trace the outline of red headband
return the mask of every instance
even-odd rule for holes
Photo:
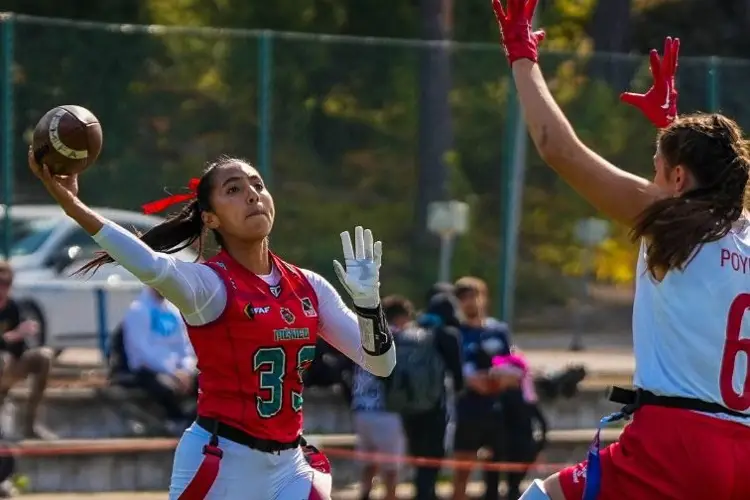
[[[148,214],[158,213],[175,204],[190,200],[195,199],[197,195],[197,189],[201,179],[195,178],[191,178],[188,184],[189,193],[171,195],[167,197],[147,203],[142,206],[143,213]]]

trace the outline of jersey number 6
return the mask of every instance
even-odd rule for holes
[[[730,305],[727,321],[726,337],[720,372],[719,385],[722,398],[725,406],[732,410],[743,412],[750,409],[750,338],[740,338],[742,322],[746,310],[750,308],[750,294],[745,293],[737,296]],[[739,353],[744,353],[746,369],[742,392],[738,394],[733,386],[736,358]]]
[[[284,389],[284,378],[286,371],[286,350],[281,347],[259,348],[253,357],[253,368],[259,375],[259,389],[268,393],[268,398],[256,396],[256,404],[258,415],[262,418],[271,418],[281,411],[285,402]],[[297,354],[296,370],[301,382],[302,369],[314,360],[316,346],[312,345],[301,346]],[[290,396],[291,407],[296,413],[302,409],[302,395],[292,390]]]

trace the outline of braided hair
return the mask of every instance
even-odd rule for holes
[[[690,171],[696,182],[696,188],[678,196],[658,200],[644,210],[637,219],[631,233],[633,241],[647,238],[646,260],[649,272],[655,277],[673,269],[682,270],[692,259],[703,244],[718,240],[726,235],[742,214],[744,197],[750,166],[747,141],[743,140],[741,128],[732,120],[720,114],[695,114],[678,118],[674,123],[660,132],[658,139],[659,149],[670,169],[680,165]]]

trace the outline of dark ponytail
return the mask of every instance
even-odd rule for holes
[[[178,252],[192,245],[197,241],[199,242],[199,256],[203,250],[203,241],[201,237],[203,232],[203,223],[198,200],[193,200],[179,212],[139,236],[140,240],[155,251],[169,254]],[[72,274],[77,275],[83,275],[95,271],[103,265],[115,262],[106,252],[99,252],[96,257]]]
[[[631,233],[633,240],[647,239],[646,258],[648,270],[655,278],[672,269],[683,270],[704,243],[715,241],[726,235],[742,214],[744,194],[748,179],[749,162],[746,145],[739,127],[735,122],[721,115],[699,114],[680,118],[661,133],[658,140],[659,149],[670,169],[680,164],[692,173],[697,183],[697,188],[680,196],[661,199],[645,209],[638,217]]]
[[[139,236],[140,240],[155,251],[169,254],[178,252],[198,242],[198,252],[199,256],[203,254],[204,244],[203,236],[204,230],[202,215],[203,211],[211,210],[210,196],[213,184],[213,174],[218,167],[234,163],[247,163],[243,160],[229,156],[223,155],[216,160],[208,164],[201,176],[195,189],[196,198],[192,200],[179,212]],[[97,256],[72,274],[77,275],[83,275],[95,271],[103,265],[115,262],[106,252],[100,252]],[[220,234],[214,230],[214,236],[219,246],[223,248],[223,241]]]

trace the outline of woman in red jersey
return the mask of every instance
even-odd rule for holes
[[[78,197],[77,176],[52,176],[46,166],[37,165],[30,150],[28,164],[63,210],[91,235],[106,253],[83,267],[84,273],[110,261],[119,263],[150,287],[154,288],[182,311],[198,361],[200,390],[197,421],[184,433],[176,450],[169,498],[185,500],[215,499],[282,500],[321,499],[330,498],[330,470],[324,456],[309,451],[302,438],[302,373],[314,358],[314,346],[318,334],[364,368],[381,377],[389,376],[395,364],[395,348],[380,307],[379,288],[381,242],[373,242],[372,232],[356,227],[354,246],[348,232],[341,233],[345,265],[334,262],[334,269],[346,291],[351,295],[355,313],[349,311],[334,288],[320,275],[287,263],[269,250],[268,237],[274,222],[274,201],[256,170],[242,160],[224,157],[209,165],[200,178],[191,181],[191,193],[176,196],[144,206],[145,212],[157,212],[178,201],[188,201],[183,209],[138,238],[92,211]],[[169,254],[198,242],[207,230],[212,231],[221,247],[220,253],[203,264],[182,262]]]
[[[750,323],[741,320],[750,308],[749,282],[740,263],[750,258],[750,218],[742,205],[750,168],[749,146],[736,122],[716,113],[677,117],[676,73],[680,40],[667,38],[661,59],[655,49],[651,54],[652,87],[644,94],[623,94],[622,101],[635,106],[658,128],[653,182],[616,168],[582,143],[550,93],[537,62],[539,45],[545,34],[531,27],[537,0],[507,0],[507,11],[498,0],[492,2],[530,135],[544,161],[599,211],[632,229],[633,241],[640,243],[636,276],[633,322],[635,364],[634,390],[615,388],[609,399],[624,405],[621,411],[604,418],[600,425],[633,416],[630,424],[625,427],[618,442],[600,451],[598,432],[589,451],[588,460],[535,483],[521,497],[525,500],[739,500],[750,499],[750,476],[746,472],[750,456]]]

